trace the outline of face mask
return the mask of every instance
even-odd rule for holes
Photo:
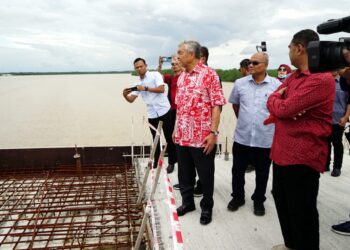
[[[287,74],[286,72],[278,72],[278,78],[283,78],[281,79],[286,78]]]

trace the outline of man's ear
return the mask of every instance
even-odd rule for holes
[[[307,53],[307,48],[301,44],[299,44],[301,43],[297,44],[297,51],[298,55],[305,53]]]

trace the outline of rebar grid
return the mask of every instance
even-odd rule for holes
[[[45,249],[49,248],[68,249],[131,249],[137,236],[144,212],[142,204],[137,205],[138,191],[135,169],[128,165],[105,165],[101,166],[84,166],[80,171],[73,166],[65,166],[53,171],[23,171],[1,172],[0,177],[0,248],[17,249]],[[149,245],[144,236],[143,246]]]

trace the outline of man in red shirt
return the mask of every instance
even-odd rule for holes
[[[177,148],[179,168],[179,174],[180,190],[182,198],[182,205],[177,208],[178,215],[182,216],[191,211],[195,210],[194,195],[193,195],[196,171],[202,184],[203,196],[200,205],[202,210],[200,220],[201,225],[209,224],[212,219],[212,210],[214,203],[213,199],[214,185],[214,177],[215,167],[214,162],[220,117],[221,105],[227,104],[220,83],[219,78],[215,71],[200,62],[200,43],[193,41],[185,41],[178,46],[178,58],[185,70],[180,76],[177,83],[176,103],[177,105],[177,114],[173,138]]]
[[[270,156],[273,161],[273,194],[284,241],[285,247],[293,249],[319,249],[319,222],[317,206],[317,199],[320,173],[324,172],[328,152],[327,139],[332,129],[332,120],[333,102],[335,94],[334,81],[330,73],[319,73],[311,74],[308,68],[308,61],[307,46],[309,42],[319,40],[318,34],[312,30],[302,30],[294,35],[289,47],[289,55],[291,62],[297,69],[268,99],[267,106],[271,114],[276,117],[275,132]],[[272,249],[283,249],[277,247]]]
[[[175,100],[177,88],[177,82],[179,77],[183,70],[177,58],[177,56],[172,56],[171,63],[171,69],[173,72],[173,74],[165,74],[163,75],[164,81],[168,86],[168,99],[170,103],[171,107],[170,111],[172,124],[171,125],[173,130],[175,124],[176,116],[176,111],[177,107],[175,103]],[[175,160],[174,159],[174,164],[169,164],[167,168],[167,173],[172,173],[174,170],[174,165],[177,161],[176,151],[173,156]],[[160,56],[159,59],[158,72],[162,74],[162,71],[163,57]],[[173,189],[179,189],[179,184],[175,184]]]

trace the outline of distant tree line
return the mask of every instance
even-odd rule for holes
[[[1,73],[0,75],[62,75],[83,74],[121,74],[130,73],[133,75],[137,75],[135,71],[105,71],[87,72],[83,72],[76,71],[72,72],[17,72]],[[221,69],[216,69],[216,71],[220,77],[222,81],[227,82],[233,82],[237,79],[241,77],[239,70],[234,68],[234,69],[225,70]],[[270,69],[272,70],[268,70],[268,75],[276,77],[277,75],[277,69]],[[164,69],[166,70],[162,70],[163,74],[172,74],[172,71],[169,69]]]
[[[234,82],[236,79],[241,78],[241,74],[240,74],[239,70],[234,68],[234,69],[225,70],[221,69],[216,69],[216,71],[219,76],[223,82]],[[277,69],[272,69],[268,70],[268,73],[270,76],[277,77]],[[164,75],[165,74],[172,74],[172,72],[170,69],[166,69],[162,71]],[[133,75],[136,75],[136,72],[133,72]]]
[[[68,72],[16,72],[0,73],[0,75],[71,75],[90,74],[119,74],[132,73],[132,71],[128,70],[130,71],[100,71],[82,72],[78,71]]]

